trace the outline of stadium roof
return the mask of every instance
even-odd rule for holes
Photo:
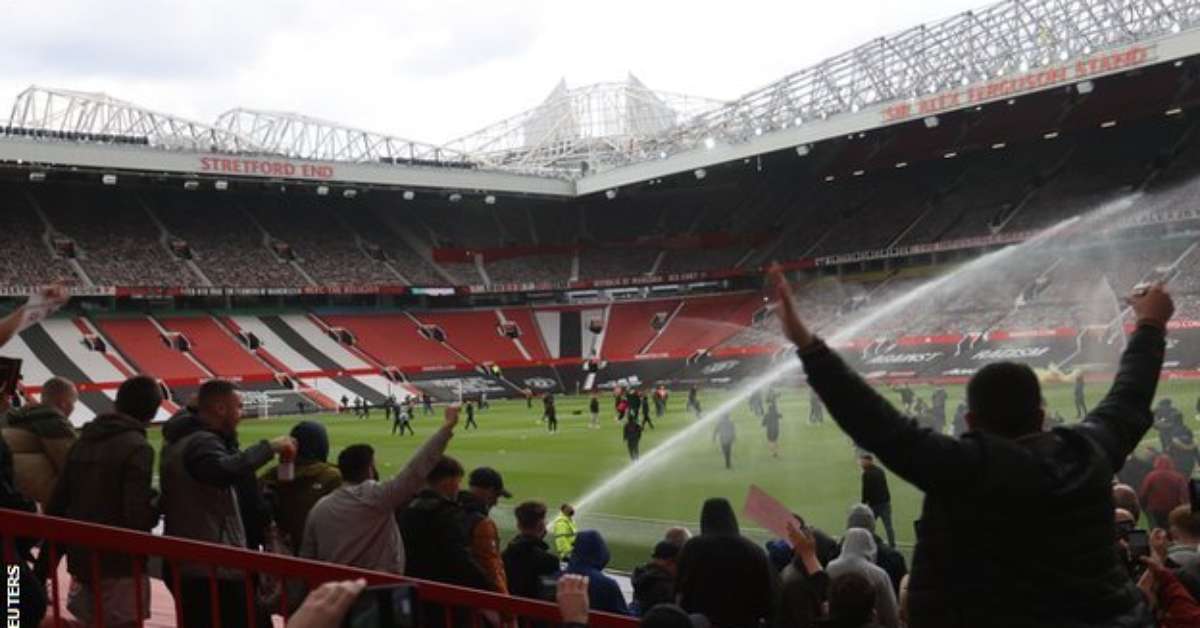
[[[965,107],[1200,53],[1200,0],[1009,0],[878,39],[799,71],[728,103],[650,90],[631,75],[626,81],[569,89],[561,82],[541,105],[444,145],[396,138],[292,113],[232,109],[210,125],[155,111],[101,94],[31,87],[16,98],[6,133],[0,133],[0,160],[18,160],[93,167],[135,168],[154,163],[161,171],[322,179],[352,183],[419,186],[564,195],[586,194]],[[121,144],[121,151],[63,151],[64,142],[103,148]],[[131,158],[130,150],[171,152],[170,156]],[[273,163],[272,159],[295,160],[299,163]]]

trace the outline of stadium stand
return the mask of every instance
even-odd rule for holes
[[[270,236],[288,244],[296,257],[297,263],[320,285],[351,285],[364,286],[401,283],[401,279],[387,268],[382,261],[369,257],[357,233],[351,230],[338,218],[336,206],[331,203],[312,203],[300,200],[265,199],[252,205],[250,211]]]
[[[173,235],[185,241],[194,253],[196,261],[210,281],[218,286],[262,287],[301,287],[309,284],[296,269],[269,249],[265,236],[246,212],[236,205],[244,200],[252,202],[258,199],[230,199],[220,195],[208,194],[185,195],[160,193],[152,196],[154,212]]]
[[[39,285],[57,281],[76,283],[81,281],[69,264],[54,252],[53,246],[47,238],[48,228],[29,205],[26,195],[19,189],[3,186],[0,190],[0,203],[7,226],[7,236],[4,247],[0,247],[0,280],[6,286]]]
[[[189,286],[198,284],[198,279],[179,261],[168,252],[163,235],[147,214],[138,196],[111,190],[98,192],[67,188],[62,189],[40,188],[35,196],[39,205],[56,230],[71,238],[77,246],[78,259],[90,279],[99,285],[152,286]]]

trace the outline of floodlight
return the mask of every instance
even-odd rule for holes
[[[343,197],[348,199],[352,199],[356,197],[358,193],[357,189],[350,188],[343,191]]]
[[[113,174],[103,174],[101,180],[102,184],[110,186],[116,185],[118,181],[117,175]]]
[[[808,144],[803,144],[796,147],[795,150],[799,156],[807,156],[810,152],[810,148]]]
[[[41,171],[34,171],[29,173],[29,181],[36,183],[44,182],[46,178],[46,173]]]
[[[485,204],[490,205],[494,205],[496,202],[496,197],[490,194],[485,196],[484,200]]]
[[[459,193],[453,193],[449,195],[448,200],[451,202],[458,202],[462,200],[462,195]]]
[[[319,196],[327,196],[329,192],[329,187],[325,185],[321,185],[316,188],[316,194]]]
[[[697,180],[702,180],[707,176],[707,172],[704,168],[700,168],[695,170],[693,174]]]
[[[200,186],[199,181],[192,179],[184,182],[183,186],[185,190],[190,191],[194,191],[198,190]]]
[[[937,116],[928,116],[923,119],[923,121],[926,127],[930,129],[937,128],[941,122]]]
[[[224,191],[228,190],[229,185],[227,180],[217,180],[214,184],[215,189],[219,191]]]
[[[617,194],[617,189],[610,189],[605,191],[605,195],[607,199],[611,200],[616,198]]]
[[[1076,89],[1079,94],[1087,94],[1091,93],[1094,89],[1094,84],[1091,80],[1086,80],[1080,82],[1075,85]]]
[[[415,197],[415,193],[411,190],[405,190],[402,196],[404,200],[409,201],[413,200]]]

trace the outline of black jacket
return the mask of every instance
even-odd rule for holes
[[[145,424],[125,415],[116,413],[98,416],[82,428],[80,437],[72,447],[50,503],[46,514],[145,532],[152,531],[158,522],[157,493],[152,487],[154,452],[147,440]],[[99,559],[99,571],[102,576],[125,577],[132,575],[133,561],[127,554],[103,553]],[[89,553],[81,548],[70,547],[67,551],[69,572],[75,578],[88,583],[92,577]]]
[[[764,550],[740,534],[735,514],[727,500],[717,498],[706,501],[701,513],[701,535],[687,540],[678,557],[676,587],[679,604],[686,612],[703,614],[715,628],[739,628],[759,625],[762,620],[771,624],[776,606],[778,585],[777,576]]]
[[[430,489],[425,489],[403,510],[397,515],[406,551],[406,576],[431,580],[483,590],[491,590],[492,586],[480,565],[472,557],[466,527],[466,512],[457,502],[450,500]]]
[[[801,355],[809,380],[844,431],[860,446],[875,453],[887,468],[925,492],[910,580],[910,615],[913,625],[925,627],[958,626],[1141,626],[1149,623],[1145,602],[1116,555],[1111,480],[1152,424],[1151,407],[1164,355],[1165,342],[1162,330],[1142,325],[1131,336],[1110,392],[1081,423],[1013,440],[975,431],[955,440],[922,428],[898,412],[822,343],[808,349]]]
[[[633,589],[633,597],[638,615],[643,615],[652,608],[660,604],[673,604],[675,593],[675,576],[662,566],[652,562],[636,567],[631,576],[631,582]]]
[[[885,472],[879,466],[872,465],[863,470],[862,479],[861,502],[873,507],[878,505],[890,503],[890,493]]]
[[[560,570],[559,558],[550,552],[547,544],[541,539],[521,534],[513,538],[502,553],[509,593],[516,596],[537,599],[551,600],[541,583],[543,578],[556,576]]]

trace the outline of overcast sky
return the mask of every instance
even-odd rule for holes
[[[653,89],[727,100],[873,38],[987,4],[958,0],[817,2],[813,0],[758,1],[566,0],[401,0],[392,2],[208,0],[202,3],[135,0],[0,2],[4,35],[0,39],[0,120],[8,118],[11,100],[29,84],[102,92],[155,109],[211,123],[224,110],[240,107],[294,111],[416,140],[440,144],[536,106],[562,78],[572,87],[603,81],[620,81],[631,72]]]

